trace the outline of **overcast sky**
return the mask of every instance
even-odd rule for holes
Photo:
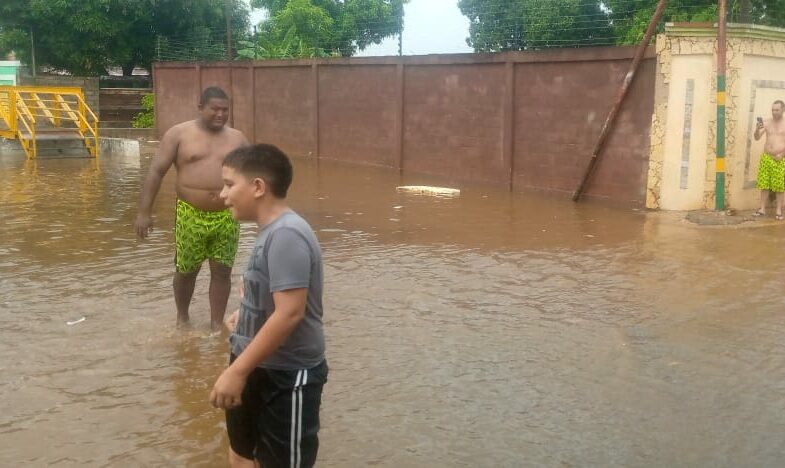
[[[472,52],[471,48],[465,44],[468,36],[469,20],[463,16],[457,6],[457,0],[411,0],[405,7],[405,25],[403,35],[403,55],[417,55],[437,53],[455,53]],[[388,55],[398,55],[398,37],[389,39],[378,45],[372,45],[357,55],[363,56]],[[252,10],[252,19],[254,23],[262,19],[263,13],[259,10]]]

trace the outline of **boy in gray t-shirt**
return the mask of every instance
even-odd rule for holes
[[[322,391],[328,371],[324,355],[325,345],[322,318],[322,298],[323,278],[321,253],[318,241],[307,222],[287,206],[285,197],[292,180],[292,164],[282,151],[272,145],[256,145],[237,149],[226,156],[222,170],[224,187],[220,195],[236,220],[256,222],[261,227],[242,281],[244,289],[240,309],[227,320],[232,325],[230,365],[217,380],[209,398],[213,406],[225,409],[230,445],[230,462],[233,467],[254,466],[254,458],[265,468],[289,466],[313,467],[318,449],[319,411]]]

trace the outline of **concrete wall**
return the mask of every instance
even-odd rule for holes
[[[97,116],[100,108],[99,85],[99,77],[80,77],[56,75],[44,75],[38,74],[35,78],[28,76],[22,75],[18,84],[22,86],[79,87],[83,90],[87,104]]]
[[[633,48],[614,47],[492,54],[470,54],[405,57],[300,60],[235,63],[156,63],[154,70],[158,135],[177,123],[195,117],[199,90],[211,85],[221,86],[233,95],[232,125],[246,133],[252,141],[275,143],[293,156],[314,157],[397,168],[410,172],[438,175],[449,181],[468,181],[497,184],[516,190],[543,190],[571,194],[580,181],[594,145],[635,52]],[[625,204],[644,205],[649,153],[649,129],[654,102],[655,61],[653,48],[648,51],[586,194]]]
[[[651,150],[646,207],[673,210],[713,209],[715,204],[717,111],[716,92],[716,28],[707,26],[670,24],[666,28],[666,33],[657,37],[657,66],[654,116],[652,122]],[[763,140],[755,143],[753,136],[756,116],[771,118],[770,108],[774,100],[785,99],[785,31],[774,28],[731,24],[728,28],[726,98],[726,206],[740,209],[752,209],[758,204],[759,191],[754,186]]]

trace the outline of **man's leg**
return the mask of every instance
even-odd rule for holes
[[[783,198],[784,192],[777,192],[776,195],[776,215],[781,218],[782,216],[783,202]]]
[[[222,328],[228,300],[231,290],[231,268],[211,259],[209,262],[210,266],[210,275],[209,298],[211,313],[211,325],[214,332]]]
[[[173,284],[174,294],[177,311],[177,326],[186,325],[189,321],[189,307],[193,295],[196,279],[199,271],[198,269],[191,273],[181,273],[175,270]]]
[[[766,205],[769,195],[769,191],[764,189],[762,189],[760,195],[760,208],[758,209],[758,213],[765,214],[766,210]]]

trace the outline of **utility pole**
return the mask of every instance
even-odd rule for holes
[[[36,78],[36,72],[35,51],[35,47],[33,27],[31,25],[30,27],[30,31],[31,51],[31,73],[33,78]]]
[[[227,43],[226,50],[226,59],[230,61],[232,60],[232,34],[231,30],[232,24],[231,19],[232,7],[232,0],[225,0],[225,8],[226,30],[226,39]]]
[[[716,153],[716,166],[715,209],[722,212],[725,208],[725,181],[726,177],[725,158],[725,149],[726,89],[726,22],[727,0],[719,0],[718,34],[717,39],[717,130]]]
[[[751,22],[750,19],[751,7],[750,0],[741,0],[740,5],[739,22],[746,24]]]

